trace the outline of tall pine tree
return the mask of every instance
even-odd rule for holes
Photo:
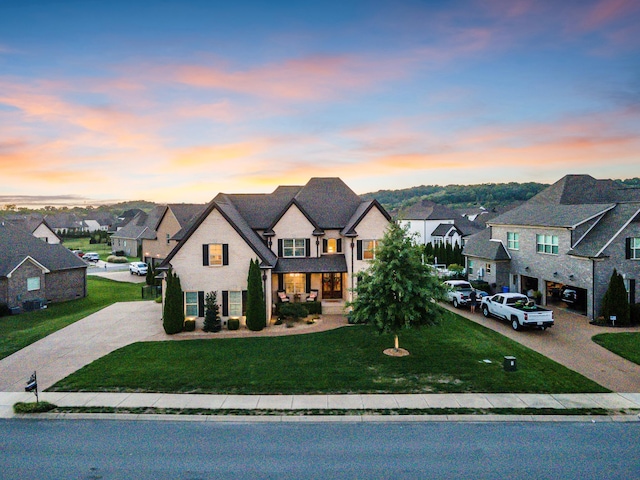
[[[619,325],[628,325],[630,322],[630,310],[629,297],[624,284],[624,280],[620,274],[614,268],[609,284],[608,288],[602,300],[601,313],[605,320],[609,322],[611,315],[616,317],[615,323]]]

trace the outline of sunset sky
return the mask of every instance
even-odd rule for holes
[[[568,173],[588,173],[599,179],[640,177],[640,0],[325,1],[321,2],[174,1],[6,0],[0,2],[0,205],[15,196],[75,196],[81,202],[141,199],[163,202],[206,202],[219,193],[272,192],[278,185],[306,183],[312,176],[339,176],[358,193],[434,184],[540,181],[550,184]]]

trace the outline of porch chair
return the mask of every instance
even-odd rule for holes
[[[306,300],[308,302],[316,301],[317,299],[318,294],[318,290],[310,290],[310,293]]]
[[[290,302],[290,300],[289,298],[284,290],[278,290],[277,293],[279,300],[283,303]]]

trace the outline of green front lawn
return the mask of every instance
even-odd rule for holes
[[[0,318],[0,360],[38,340],[107,306],[116,302],[137,300],[141,299],[141,286],[137,284],[118,282],[98,277],[88,276],[87,281],[88,296],[82,299],[49,305],[47,309],[33,312],[25,312],[20,314]]]
[[[316,334],[287,336],[138,343],[120,349],[90,364],[54,385],[50,390],[71,391],[116,391],[247,394],[381,393],[518,392],[548,393],[607,392],[603,387],[543,356],[499,334],[447,311],[440,326],[402,332],[399,345],[409,350],[412,355],[400,358],[383,355],[383,349],[393,346],[393,337],[389,335],[380,336],[367,326],[353,326]],[[517,357],[518,370],[514,372],[503,371],[503,358],[506,354]]]
[[[595,335],[592,340],[612,352],[628,360],[640,365],[640,332],[625,332],[621,333],[606,333]]]
[[[101,260],[106,261],[107,257],[111,255],[112,250],[112,246],[105,243],[95,244],[90,244],[90,239],[85,237],[80,238],[67,238],[63,239],[63,245],[71,250],[82,250],[84,253],[89,252],[95,252],[99,254]],[[128,262],[139,261],[139,257],[127,257]]]

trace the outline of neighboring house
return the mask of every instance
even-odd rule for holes
[[[87,228],[83,221],[76,215],[72,213],[55,213],[57,214],[47,215],[45,219],[49,227],[57,234],[65,232],[68,233],[78,233],[87,231]]]
[[[511,258],[506,248],[499,240],[491,240],[491,228],[486,228],[481,231],[469,237],[466,241],[463,252],[466,258],[466,269],[469,281],[475,280],[484,281],[490,284],[491,290],[489,293],[496,293],[498,287],[508,286],[510,277],[510,262]]]
[[[56,233],[53,228],[51,228],[45,219],[37,216],[25,216],[23,217],[15,217],[12,219],[7,221],[13,225],[26,231],[46,243],[55,244],[61,243],[61,240]]]
[[[115,221],[110,225],[107,231],[111,234],[116,232],[123,228],[130,222],[138,215],[144,213],[141,209],[136,208],[125,211],[117,217]],[[102,221],[100,225],[103,225]]]
[[[6,222],[0,222],[0,302],[6,303],[10,308],[19,307],[25,309],[38,308],[46,303],[70,300],[86,296],[86,263],[60,244],[47,244],[25,231]]]
[[[479,206],[481,207],[477,207],[458,209],[455,210],[458,214],[466,218],[471,221],[475,221],[479,219],[477,218],[482,215],[486,215],[488,212],[485,207]]]
[[[96,220],[90,219],[87,219],[83,220],[85,226],[88,232],[93,232],[98,231],[102,229],[100,223]]]
[[[499,260],[509,263],[509,278],[504,275],[504,265],[498,269],[499,274],[495,279],[496,288],[525,293],[537,290],[541,292],[543,304],[559,301],[561,293],[566,289],[577,291],[577,301],[572,306],[593,320],[599,315],[603,297],[614,269],[623,275],[631,304],[637,302],[636,281],[640,276],[640,189],[620,186],[610,180],[598,180],[588,175],[567,175],[523,204],[489,221],[490,237],[470,240],[462,252],[474,268],[484,262]],[[502,250],[495,245],[500,242]],[[511,258],[507,262],[505,253]]]
[[[156,229],[166,209],[166,206],[155,206],[148,214],[141,211],[123,227],[116,231],[111,237],[111,243],[112,251],[123,251],[127,257],[141,257],[142,245],[143,240],[148,239],[154,239],[156,236]]]
[[[178,241],[174,236],[183,229],[189,226],[192,221],[203,211],[206,205],[202,204],[170,204],[166,206],[155,231],[155,236],[152,238],[143,238],[142,243],[142,260],[153,265],[159,265],[169,254],[173,248],[177,245]]]
[[[466,237],[479,232],[482,228],[450,208],[427,200],[421,200],[398,214],[398,223],[404,228],[408,228],[409,233],[415,236],[417,242],[424,245],[428,243],[437,244],[448,243],[452,245],[458,244],[463,247]]]
[[[267,318],[271,318],[272,308],[278,300],[278,291],[290,301],[304,301],[312,291],[317,292],[325,313],[342,313],[356,283],[356,274],[367,267],[390,221],[390,216],[376,200],[364,201],[338,178],[312,178],[305,186],[280,186],[272,194],[218,194],[184,233],[179,233],[180,241],[161,265],[161,269],[171,268],[178,274],[185,297],[185,313],[187,317],[203,317],[205,293],[216,291],[223,321],[234,316],[243,319],[249,266],[252,259],[258,259],[262,270]]]

